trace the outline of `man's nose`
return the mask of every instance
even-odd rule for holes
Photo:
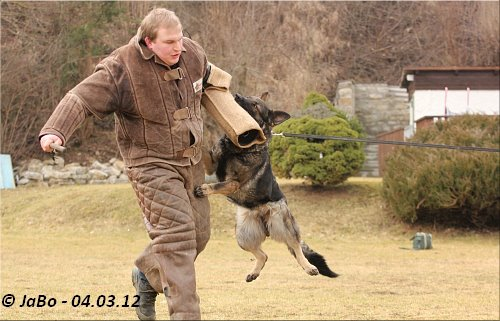
[[[176,43],[175,41],[174,50],[177,51],[181,51],[182,49],[182,41],[177,41]]]

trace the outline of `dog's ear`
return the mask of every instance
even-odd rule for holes
[[[269,94],[269,92],[264,92],[263,94],[262,92],[260,99],[263,101],[267,101]]]
[[[270,119],[273,127],[289,119],[291,116],[287,113],[286,112],[277,110],[278,111],[273,111],[270,116]]]

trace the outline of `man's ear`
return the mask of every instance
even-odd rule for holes
[[[149,37],[145,37],[144,40],[146,44],[146,45],[150,50],[151,48],[152,42],[150,38]]]
[[[270,117],[271,120],[273,125],[271,126],[275,126],[289,119],[291,116],[287,113],[286,112],[277,110],[278,111],[273,111]]]
[[[264,92],[263,94],[262,92],[260,99],[263,101],[267,101],[269,94],[269,92]]]

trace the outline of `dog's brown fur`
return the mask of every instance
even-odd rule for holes
[[[246,278],[247,283],[255,280],[259,275],[267,260],[267,255],[262,251],[261,244],[268,236],[278,241],[285,243],[300,265],[310,275],[320,274],[332,277],[338,276],[335,272],[331,271],[322,256],[312,250],[301,240],[299,228],[287,205],[286,199],[279,187],[271,168],[268,146],[272,136],[272,127],[285,121],[291,116],[287,113],[282,111],[274,111],[266,106],[267,92],[260,98],[252,96],[246,97],[236,94],[235,100],[241,106],[254,118],[261,127],[267,139],[265,143],[244,149],[237,147],[227,136],[223,136],[210,150],[203,153],[206,173],[210,175],[215,172],[219,182],[210,184],[203,184],[195,188],[195,196],[204,197],[213,194],[224,194],[233,202],[237,204],[236,223],[236,237],[239,245],[242,249],[252,252],[257,259],[254,268]]]

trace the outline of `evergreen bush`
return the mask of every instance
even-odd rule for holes
[[[303,106],[302,107],[303,109],[307,109],[313,106],[319,105],[323,105],[327,107],[330,111],[335,111],[335,107],[333,105],[328,99],[326,96],[315,91],[313,91],[308,94],[304,100]]]
[[[348,178],[358,173],[362,167],[365,159],[363,148],[364,143],[333,140],[317,140],[283,137],[277,136],[271,141],[270,148],[271,159],[275,174],[280,177],[291,178],[305,178],[314,185],[335,185],[343,182]],[[323,96],[317,93],[311,93],[305,100],[304,108],[299,114],[274,128],[274,132],[279,133],[283,132],[301,134],[348,137],[358,138],[363,135],[362,127],[356,118],[348,119],[345,113],[338,110]]]
[[[386,160],[386,168],[383,179],[382,193],[385,200],[396,215],[406,222],[432,223],[447,226],[474,227],[499,226],[500,196],[499,185],[500,179],[499,154],[486,152],[449,150],[431,148],[399,147]],[[411,141],[462,146],[499,147],[499,116],[464,115],[450,118],[444,122],[439,122],[427,129],[419,129]]]

